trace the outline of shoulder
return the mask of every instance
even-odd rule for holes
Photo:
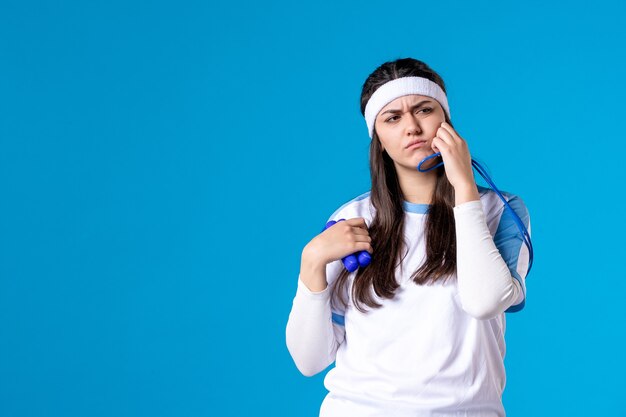
[[[326,222],[332,220],[336,221],[340,219],[348,219],[358,217],[363,217],[366,221],[368,227],[372,218],[373,218],[374,210],[371,204],[371,199],[370,197],[371,191],[367,191],[342,203],[329,217]]]
[[[507,213],[505,203],[499,195],[493,190],[489,188],[477,185],[484,212],[489,223],[490,221],[499,222],[503,214]],[[517,194],[507,191],[499,190],[501,195],[514,212],[525,222],[529,215],[527,207],[522,198]]]

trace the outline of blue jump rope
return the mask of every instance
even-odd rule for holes
[[[529,265],[527,275],[529,274],[532,267],[533,259],[533,249],[531,240],[528,232],[522,221],[508,203],[491,179],[486,173],[484,169],[479,163],[472,159],[472,165],[493,189],[511,212],[520,232],[522,233],[523,239],[529,250]],[[347,256],[342,259],[343,264],[349,272],[354,272],[359,266],[364,267],[370,264],[371,260],[371,255],[366,251],[361,251]],[[427,172],[440,166],[445,165],[443,161],[436,165],[425,170],[421,169],[422,164],[428,160],[442,155],[438,152],[423,159],[418,165],[417,169],[421,172]],[[337,221],[332,221],[327,222],[322,232],[336,223],[346,219],[340,219]]]

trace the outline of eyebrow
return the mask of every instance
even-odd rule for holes
[[[430,100],[424,100],[414,105],[410,108],[412,110],[419,107],[424,104],[427,103],[432,103],[432,101]],[[395,109],[389,109],[379,114],[382,115],[386,113],[401,113],[401,110]]]

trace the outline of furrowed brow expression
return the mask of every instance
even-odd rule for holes
[[[398,105],[390,105],[388,109],[383,110],[379,115],[378,119],[384,126],[392,126],[400,120],[405,112],[400,109]],[[409,106],[408,112],[413,112],[419,116],[423,116],[428,115],[436,111],[435,103],[431,100],[419,100],[418,102]]]

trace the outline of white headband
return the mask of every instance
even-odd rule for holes
[[[402,96],[413,94],[417,94],[431,97],[437,100],[443,108],[447,114],[449,119],[451,119],[446,95],[439,85],[427,78],[414,76],[408,76],[395,79],[384,84],[374,92],[366,105],[364,114],[366,121],[370,138],[372,139],[375,120],[378,114],[382,108],[395,99]]]

